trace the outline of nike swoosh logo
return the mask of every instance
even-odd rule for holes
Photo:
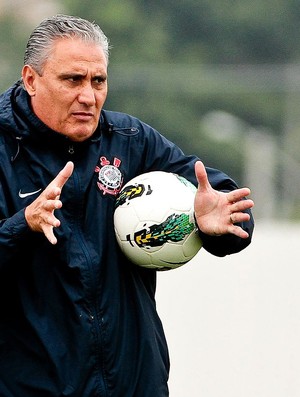
[[[41,188],[37,190],[32,192],[22,193],[20,189],[19,193],[19,197],[21,198],[25,198],[32,195],[37,193],[41,191],[42,190]]]

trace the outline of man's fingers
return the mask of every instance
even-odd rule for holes
[[[58,199],[51,199],[51,195],[46,202],[43,204],[43,209],[47,211],[53,211],[62,207],[62,202]],[[54,197],[56,197],[55,195]]]
[[[235,212],[230,215],[229,219],[232,224],[247,221],[250,219],[250,215],[248,213],[244,212]]]
[[[232,234],[236,235],[236,236],[244,239],[249,237],[249,234],[244,230],[240,227],[236,226],[233,225],[233,226],[229,228],[228,232]]]
[[[244,210],[252,208],[254,206],[254,202],[250,199],[244,199],[246,200],[241,200],[233,203],[230,207],[230,210],[232,213],[244,211]]]
[[[57,239],[54,234],[53,231],[53,226],[48,226],[50,225],[43,227],[43,232],[45,236],[51,244],[55,245],[57,243]]]
[[[74,163],[69,160],[65,166],[58,174],[50,184],[47,189],[46,196],[48,201],[44,205],[44,209],[51,214],[42,228],[44,234],[48,240],[52,244],[57,244],[57,239],[54,234],[53,229],[60,226],[60,222],[54,215],[54,210],[62,207],[62,203],[59,199],[62,189],[64,185],[73,173],[74,167]]]
[[[53,185],[61,189],[70,177],[72,175],[74,168],[74,163],[70,161],[65,165],[65,166],[58,174],[55,178],[51,183],[51,185]]]
[[[233,203],[238,201],[250,195],[251,192],[250,189],[245,187],[246,188],[240,188],[232,191],[228,193],[228,200]]]
[[[64,185],[73,173],[74,167],[73,162],[68,162],[65,166],[52,181],[34,202],[31,203],[25,210],[25,218],[30,228],[34,231],[43,232],[51,244],[56,244],[57,240],[53,232],[53,227],[60,227],[60,221],[54,216],[54,211],[62,207],[62,203],[59,199],[62,189]]]

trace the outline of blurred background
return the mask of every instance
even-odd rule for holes
[[[255,1],[238,0],[229,2],[221,0],[189,0],[183,1],[93,0],[86,1],[72,0],[51,1],[21,0],[0,0],[0,68],[1,74],[0,89],[4,90],[20,76],[24,50],[30,32],[42,18],[58,13],[68,13],[94,20],[99,24],[109,38],[112,46],[109,73],[109,84],[110,90],[106,108],[132,113],[153,126],[182,147],[186,153],[198,153],[206,164],[222,169],[234,177],[239,184],[251,186],[256,203],[255,214],[258,218],[296,221],[300,220],[300,199],[298,194],[300,178],[300,133],[300,114],[298,107],[300,100],[300,4],[299,0]]]
[[[201,250],[195,259],[185,267],[159,275],[158,305],[170,345],[171,365],[170,388],[172,397],[295,397],[300,395],[300,349],[298,341],[300,328],[298,280],[297,243],[300,232],[300,200],[299,196],[300,170],[300,0],[225,1],[221,0],[150,1],[126,0],[63,0],[59,1],[21,0],[0,0],[0,91],[4,90],[20,77],[25,46],[32,29],[44,18],[59,13],[68,13],[96,21],[110,39],[112,48],[109,69],[109,94],[105,108],[130,113],[150,124],[180,146],[187,154],[196,153],[210,166],[224,170],[241,185],[250,186],[255,205],[256,230],[252,245],[242,253],[228,258],[213,258]]]

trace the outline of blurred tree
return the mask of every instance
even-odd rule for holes
[[[5,80],[1,79],[0,83],[1,91],[7,88],[11,83],[11,82],[20,77],[20,72],[22,65],[22,55],[24,52],[25,39],[23,31],[19,21],[12,15],[8,15],[4,18],[3,16],[0,20],[0,45],[1,51],[0,60],[0,64],[2,75],[6,76]]]

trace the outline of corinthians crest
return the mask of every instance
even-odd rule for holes
[[[100,190],[105,194],[117,195],[121,189],[123,181],[123,177],[119,169],[121,162],[122,161],[114,157],[112,165],[106,157],[102,156],[100,159],[100,167],[98,166],[95,167],[95,172],[98,173],[98,180],[97,184]]]

